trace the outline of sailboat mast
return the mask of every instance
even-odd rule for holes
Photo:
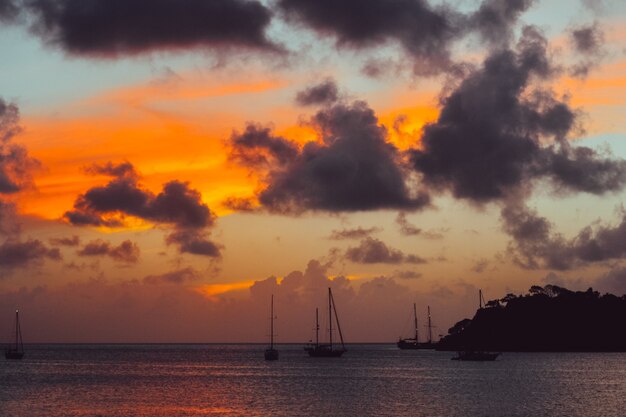
[[[18,350],[19,348],[20,335],[19,316],[19,310],[16,310],[16,318],[15,337],[15,349]]]
[[[328,289],[328,296],[329,322],[329,342],[331,350],[332,350],[332,342],[333,344],[332,337],[332,307],[331,303],[332,295],[330,287]]]
[[[329,287],[329,295],[330,299],[328,300],[332,302],[332,308],[333,308],[336,321],[339,334],[343,350],[345,347],[342,333],[340,325],[335,303],[334,304],[334,299],[331,292]]]
[[[273,307],[273,293],[271,296],[271,321],[270,340],[270,349],[273,349],[274,337],[273,322],[274,318]]]
[[[320,329],[318,317],[318,309],[316,306],[316,346],[320,345],[319,344],[319,329]]]
[[[430,306],[427,306],[428,318],[428,326],[429,338],[428,340],[429,344],[432,344],[432,326],[431,321]]]
[[[414,303],[414,318],[415,336],[415,342],[418,343],[418,325],[416,309],[416,303]]]
[[[479,289],[479,309],[482,309],[483,307],[483,302],[482,289]]]

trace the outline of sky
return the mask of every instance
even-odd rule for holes
[[[475,312],[480,288],[488,300],[525,292],[533,285],[557,285],[576,290],[594,289],[621,295],[626,293],[626,32],[626,3],[616,0],[146,0],[0,0],[0,261],[0,337],[9,337],[14,309],[20,309],[25,342],[262,342],[268,339],[270,295],[275,294],[277,341],[305,342],[311,339],[316,306],[325,311],[327,288],[332,287],[346,342],[390,342],[410,334],[412,304],[416,303],[423,338],[427,306],[431,307],[436,336]]]

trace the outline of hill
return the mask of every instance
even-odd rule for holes
[[[438,350],[461,350],[468,349],[498,351],[626,351],[626,295],[620,297],[610,294],[601,295],[591,289],[575,292],[552,284],[544,287],[532,286],[526,295],[509,294],[502,299],[489,301],[484,308],[478,310],[473,318],[461,320],[449,329],[449,334],[438,343]]]

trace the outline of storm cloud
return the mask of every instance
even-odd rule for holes
[[[577,113],[567,102],[556,97],[548,90],[533,88],[533,80],[548,80],[554,73],[547,49],[547,41],[536,28],[526,27],[516,48],[499,50],[488,56],[481,68],[473,71],[448,95],[442,99],[441,111],[437,121],[425,126],[420,149],[412,150],[411,157],[416,170],[422,174],[423,181],[432,188],[449,191],[457,198],[479,203],[502,200],[540,178],[548,178],[559,191],[586,192],[598,194],[621,189],[626,182],[626,166],[624,161],[602,157],[590,148],[570,146],[565,138],[576,129]]]
[[[71,54],[107,58],[112,58],[122,55],[133,55],[157,51],[195,48],[238,47],[268,50],[277,50],[277,46],[268,39],[265,32],[271,20],[271,11],[257,0],[26,0],[26,8],[34,17],[33,32],[42,37],[47,43],[61,48]]]
[[[236,133],[231,137],[231,153],[249,167],[259,164],[246,163],[246,160],[259,161],[267,165],[262,178],[263,186],[258,195],[259,202],[271,212],[298,213],[308,210],[343,212],[385,209],[415,210],[427,206],[431,200],[425,192],[412,189],[407,185],[407,172],[401,164],[401,156],[397,148],[386,140],[388,131],[379,124],[374,112],[365,102],[357,101],[350,104],[338,103],[318,111],[309,122],[320,135],[319,141],[308,142],[300,149],[287,145],[285,139],[270,136],[268,132],[263,132],[263,140]],[[253,153],[258,152],[259,157],[238,157],[242,152]],[[281,145],[277,147],[268,146],[269,143]]]
[[[124,224],[124,216],[133,216],[150,222],[172,226],[175,230],[166,240],[167,244],[178,243],[180,251],[216,257],[220,255],[216,245],[206,239],[206,230],[214,225],[215,217],[207,205],[202,202],[200,192],[190,188],[188,183],[177,181],[167,182],[158,194],[142,188],[138,181],[138,175],[133,167],[126,162],[120,165],[106,164],[89,170],[94,173],[111,175],[114,177],[105,185],[91,188],[77,198],[74,204],[74,209],[65,213],[64,217],[69,223],[80,226],[99,226],[116,227]],[[194,236],[191,241],[183,241],[182,237]]]
[[[460,24],[461,16],[447,8],[430,6],[428,2],[423,0],[349,0],[345,1],[323,0],[278,0],[278,6],[290,21],[297,22],[322,34],[336,38],[338,46],[352,48],[361,48],[379,46],[390,41],[398,42],[409,55],[417,59],[420,65],[416,69],[419,73],[434,73],[451,65],[449,49],[451,42],[461,34]]]

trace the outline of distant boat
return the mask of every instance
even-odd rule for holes
[[[272,360],[278,360],[279,356],[278,350],[274,349],[274,328],[273,324],[274,318],[273,300],[274,298],[272,293],[271,300],[271,307],[270,330],[270,344],[269,348],[265,350],[264,354],[265,360],[271,361]]]
[[[405,350],[430,349],[435,349],[435,344],[432,340],[432,324],[430,310],[430,306],[427,307],[428,319],[428,342],[419,342],[418,333],[418,325],[416,309],[416,305],[415,302],[413,307],[414,317],[414,322],[415,334],[414,338],[408,338],[402,339],[401,337],[397,343],[398,348]]]
[[[329,344],[319,344],[319,316],[317,307],[316,309],[316,339],[315,344],[310,344],[303,349],[312,357],[341,357],[346,351],[337,313],[336,308],[332,294],[331,288],[328,288],[328,301],[329,323]],[[337,326],[337,327],[341,342],[341,347],[333,346],[333,332],[332,328],[333,318],[333,311]]]
[[[16,310],[15,323],[15,343],[8,346],[5,351],[5,358],[7,359],[18,360],[23,358],[24,354],[23,344],[20,326],[19,321],[19,312],[20,311]]]
[[[457,352],[457,356],[452,358],[452,360],[467,361],[494,361],[500,354],[500,352],[491,352],[470,348]],[[484,299],[482,294],[482,290],[479,289],[479,310],[483,310]]]
[[[414,318],[414,332],[415,330],[414,338],[400,338],[397,343],[397,348],[404,350],[414,350],[419,349],[418,332],[418,323],[416,310],[416,306],[415,302],[413,306]]]

